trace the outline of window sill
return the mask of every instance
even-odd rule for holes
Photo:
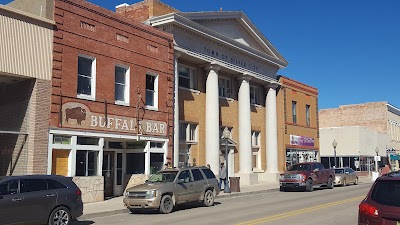
[[[189,144],[197,144],[199,142],[195,141],[187,141],[184,143]]]
[[[258,108],[262,108],[262,105],[256,104],[251,104],[251,106]]]
[[[117,101],[115,101],[115,104],[118,105],[126,106],[130,106],[131,105],[127,102]]]
[[[191,89],[183,87],[179,87],[179,89],[183,90],[190,91],[190,92],[195,94],[198,95],[200,94],[200,91],[199,90]]]
[[[229,102],[233,102],[236,101],[232,98],[227,97],[219,96],[219,98],[225,100]]]
[[[153,106],[145,106],[145,109],[148,110],[154,111],[158,111],[158,108]]]
[[[95,101],[95,97],[89,95],[85,95],[79,94],[78,93],[77,98],[86,100]]]

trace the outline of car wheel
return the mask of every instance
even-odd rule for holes
[[[214,205],[214,195],[212,191],[211,190],[207,190],[205,194],[204,193],[204,198],[203,202],[204,206],[209,207]]]
[[[64,207],[59,207],[55,209],[54,209],[50,215],[49,220],[49,225],[69,225],[71,222],[71,215],[68,209]]]
[[[346,182],[346,178],[344,178],[342,184],[342,186],[346,186],[347,185]]]
[[[282,186],[280,186],[280,192],[285,192],[286,190],[286,188]]]
[[[161,200],[160,205],[160,212],[166,214],[171,213],[173,209],[174,206],[172,198],[170,195],[164,195]]]
[[[355,180],[354,185],[358,185],[358,176]]]
[[[312,179],[308,179],[307,181],[306,190],[308,192],[313,192],[314,190]]]
[[[329,177],[327,186],[329,189],[333,189],[334,187],[334,185],[332,177]]]

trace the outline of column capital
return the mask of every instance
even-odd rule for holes
[[[221,69],[221,65],[216,62],[211,62],[211,63],[205,66],[205,70],[209,71],[212,70],[215,72],[217,72]]]
[[[236,78],[238,79],[236,80],[243,81],[243,80],[249,82],[252,78],[249,74],[245,73],[240,75]]]
[[[281,85],[278,83],[269,83],[265,85],[266,90],[267,89],[272,89],[270,88],[275,89],[276,89]]]

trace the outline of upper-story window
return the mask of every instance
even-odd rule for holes
[[[221,77],[220,76],[218,84],[219,88],[219,96],[224,97],[230,98],[231,96],[231,80],[227,78]]]
[[[260,132],[258,131],[253,131],[252,134],[252,146],[255,147],[260,146]]]
[[[261,104],[260,101],[260,90],[259,88],[254,86],[250,86],[250,103],[253,104],[257,104],[257,105]]]
[[[297,124],[297,103],[296,101],[292,101],[292,114],[293,124]]]
[[[179,86],[185,88],[197,90],[197,78],[195,70],[191,68],[184,66],[180,65],[178,66],[179,82]]]
[[[180,140],[190,142],[196,142],[197,140],[197,124],[184,123],[180,123]]]
[[[306,125],[309,126],[310,126],[310,105],[306,105]]]
[[[158,107],[158,76],[156,75],[147,74],[146,77],[146,104],[147,108],[153,108],[157,109]]]
[[[116,103],[129,104],[129,77],[129,69],[128,67],[120,66],[115,66],[115,101]]]
[[[92,57],[86,56],[81,56],[83,55],[79,56],[78,57],[78,80],[77,91],[78,97],[93,99],[95,99],[95,95],[96,73],[96,59]]]

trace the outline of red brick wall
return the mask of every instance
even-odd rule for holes
[[[145,21],[152,17],[159,16],[167,14],[174,12],[179,12],[179,10],[175,9],[168,5],[158,0],[145,0],[141,2],[140,2],[127,6],[120,7],[116,9],[117,14],[118,14],[127,18],[133,20],[141,22]]]
[[[126,19],[112,12],[82,0],[55,0],[55,12],[56,30],[54,34],[54,48],[51,110],[50,127],[60,127],[60,105],[70,101],[79,102],[88,106],[92,112],[105,113],[107,101],[107,113],[111,115],[131,117],[136,117],[136,104],[138,100],[137,87],[139,88],[143,100],[145,103],[146,72],[157,73],[159,77],[158,102],[158,111],[145,110],[142,114],[144,119],[162,121],[167,122],[168,126],[167,134],[170,141],[168,157],[171,157],[172,150],[173,118],[173,85],[174,81],[173,70],[173,50],[172,35],[159,31],[155,28]],[[92,101],[77,99],[77,84],[78,54],[85,54],[96,58],[96,100]],[[130,106],[115,105],[114,87],[115,65],[120,64],[130,67]],[[95,31],[83,30],[80,25],[81,21],[95,26]],[[117,33],[128,38],[128,43],[116,39]]]

